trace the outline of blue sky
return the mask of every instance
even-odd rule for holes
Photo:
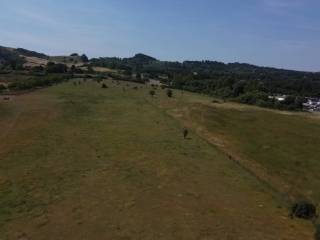
[[[227,62],[245,62],[259,65],[280,67],[301,70],[320,71],[320,0],[164,0],[67,0],[1,0],[0,30],[0,45],[26,48],[43,52],[54,55],[67,54],[74,52],[85,53],[90,57],[101,56],[115,56],[126,57],[141,52],[151,55],[162,60],[199,60],[206,59]]]

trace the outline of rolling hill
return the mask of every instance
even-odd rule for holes
[[[212,103],[212,99],[202,95],[174,90],[172,99],[168,97],[165,89],[156,89],[151,86],[106,79],[102,82],[86,79],[75,79],[68,82],[20,96],[8,102],[0,102],[0,125],[3,130],[0,135],[0,212],[0,236],[5,239],[67,239],[167,239],[220,239],[313,240],[314,226],[310,221],[289,218],[291,203],[286,196],[297,198],[299,194],[319,199],[316,176],[319,166],[316,158],[306,151],[299,151],[300,156],[290,149],[289,144],[296,147],[304,143],[301,137],[314,136],[312,141],[308,141],[310,151],[314,151],[314,156],[318,156],[319,126],[317,119],[305,114],[277,112],[238,104],[222,103]],[[296,184],[293,192],[283,192],[272,181],[266,183],[259,171],[248,168],[240,159],[262,166],[270,176],[276,176],[288,184]],[[184,128],[190,129],[188,138],[184,139],[182,133]],[[149,93],[153,88],[156,94],[153,98]],[[281,130],[272,130],[274,126],[279,126]],[[301,176],[301,171],[310,175]],[[101,88],[103,83],[109,88]],[[290,181],[296,177],[299,181]]]

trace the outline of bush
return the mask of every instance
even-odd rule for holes
[[[85,63],[89,62],[89,61],[88,57],[84,54],[81,56],[81,60]]]
[[[308,201],[300,201],[296,203],[295,203],[292,208],[291,211],[291,216],[294,217],[295,217],[308,220],[312,220],[316,218],[317,217],[317,213],[316,206],[310,202]]]
[[[150,90],[149,94],[150,94],[153,98],[155,94],[155,91],[154,90]]]
[[[239,96],[237,99],[239,102],[247,104],[251,104],[253,105],[259,103],[260,105],[264,105],[268,100],[268,95],[266,93],[257,91],[253,91],[255,92],[248,92]]]
[[[107,85],[103,83],[102,86],[102,88],[107,89],[109,87]]]
[[[94,79],[97,83],[101,83],[103,81],[104,77],[101,75],[97,75],[99,76],[95,76]]]
[[[1,92],[5,90],[6,90],[6,86],[5,86],[1,84],[0,85],[0,92]]]
[[[172,99],[173,93],[171,89],[168,89],[167,91],[167,95],[170,99],[171,97]]]
[[[49,62],[46,67],[46,72],[49,73],[66,73],[68,71],[68,67],[64,64],[56,64],[52,62]]]
[[[9,84],[8,88],[11,90],[25,90],[32,89],[38,87],[42,87],[49,86],[60,83],[70,78],[67,76],[47,76],[45,77],[37,77],[24,80],[20,80]]]

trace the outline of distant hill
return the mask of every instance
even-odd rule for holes
[[[91,64],[95,67],[102,67],[125,70],[128,75],[133,72],[147,73],[153,79],[161,79],[161,76],[167,76],[163,82],[168,85],[174,88],[187,90],[227,98],[237,99],[241,102],[265,106],[270,104],[268,99],[269,95],[280,94],[299,96],[320,96],[320,74],[318,73],[281,69],[269,67],[263,67],[245,63],[226,63],[214,61],[188,61],[180,62],[160,61],[152,57],[142,54],[138,54],[130,58],[101,58],[91,59]],[[301,100],[291,99],[292,102],[296,101],[298,106],[301,106]]]
[[[35,57],[45,59],[49,59],[49,56],[45,55],[46,54],[36,52],[21,48],[19,48],[12,50],[14,51],[20,55],[28,57]]]
[[[62,63],[71,66],[73,65],[80,66],[89,61],[85,55],[72,54],[69,56],[51,56],[41,53],[34,51],[29,50],[22,48],[12,48],[0,46],[0,64],[5,65],[9,65],[14,62],[24,66],[25,67],[45,66],[49,62]]]
[[[149,76],[153,79],[162,79],[163,82],[173,88],[182,89],[227,98],[237,99],[243,103],[258,104],[264,106],[269,103],[268,96],[276,94],[281,94],[297,96],[301,97],[306,96],[320,97],[320,73],[297,71],[267,67],[263,67],[245,63],[226,63],[214,61],[188,61],[180,62],[160,61],[153,57],[140,53],[128,58],[106,57],[88,59],[85,55],[81,55],[74,53],[68,56],[49,56],[45,54],[20,48],[15,49],[13,48],[0,47],[0,64],[9,64],[16,63],[28,67],[41,66],[45,65],[50,61],[52,62],[66,64],[69,68],[73,65],[80,67],[87,62],[93,67],[99,67],[116,70],[120,70],[127,76],[132,77],[136,73],[147,73],[143,76]],[[300,99],[296,104],[301,105]]]
[[[14,50],[16,49],[4,47],[0,46],[0,64],[3,65],[8,65],[15,66],[18,64],[22,65],[24,62],[23,56],[22,58],[19,54]]]
[[[142,64],[149,64],[153,62],[158,61],[158,60],[150,56],[140,53],[138,55],[137,53],[134,57],[130,58],[125,58],[124,61],[129,63]]]

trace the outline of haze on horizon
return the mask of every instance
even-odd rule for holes
[[[226,1],[208,0],[165,0],[159,1],[141,0],[137,1],[127,0],[95,0],[91,1],[79,0],[64,1],[60,0],[51,1],[47,0],[1,0],[0,26],[1,30],[0,45],[12,47],[21,47],[53,55],[68,54],[74,52],[85,53],[90,57],[113,56],[126,57],[141,52],[155,57],[161,60],[201,60],[206,59],[227,62],[244,62],[257,65],[311,71],[320,71],[319,57],[320,53],[320,18],[318,12],[320,8],[320,2],[315,0],[230,0]]]

